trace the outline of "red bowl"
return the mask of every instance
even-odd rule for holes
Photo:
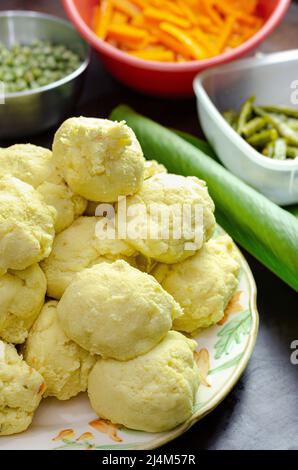
[[[259,13],[265,20],[263,27],[251,38],[240,46],[231,51],[209,59],[198,61],[191,61],[183,63],[165,63],[154,61],[147,61],[133,57],[112,46],[106,42],[98,38],[92,30],[91,25],[94,9],[99,0],[63,0],[64,7],[70,19],[84,39],[93,46],[112,75],[130,87],[142,92],[158,96],[168,96],[172,97],[193,96],[192,82],[197,73],[211,67],[232,61],[246,55],[257,47],[277,26],[284,16],[290,4],[290,0],[260,0]]]

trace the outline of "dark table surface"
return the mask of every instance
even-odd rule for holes
[[[260,315],[260,330],[254,354],[239,383],[219,407],[174,442],[164,446],[164,450],[187,451],[194,449],[298,449],[298,365],[293,365],[290,360],[292,340],[298,339],[298,303],[297,294],[249,255],[245,253],[254,275],[258,289],[258,307]],[[88,72],[84,93],[76,109],[76,115],[107,117],[112,108],[120,103],[128,103],[137,110],[166,125],[197,134],[201,133],[197,118],[194,99],[175,101],[164,100],[147,97],[131,91],[114,80],[103,68],[97,58],[93,57],[91,66]],[[264,52],[270,52],[298,47],[298,6],[293,3],[283,23],[260,48]],[[65,16],[60,0],[0,0],[0,10],[12,9],[35,10],[51,13],[60,16]],[[30,139],[31,143],[50,146],[54,131],[50,131],[45,134]]]

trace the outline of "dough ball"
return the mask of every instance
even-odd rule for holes
[[[38,264],[34,264],[23,271],[9,271],[4,275],[0,277],[0,338],[9,343],[20,344],[24,342],[33,323],[40,312],[43,305],[46,291],[46,279],[44,274]]]
[[[160,432],[167,431],[182,423],[191,417],[196,394],[199,384],[199,372],[194,360],[194,351],[196,343],[177,332],[170,331],[158,345],[145,354],[129,361],[122,362],[111,359],[99,359],[90,374],[88,384],[88,393],[92,408],[100,417],[133,429],[149,432]]]
[[[132,130],[123,122],[115,122],[103,119],[79,117],[66,120],[60,127],[56,133],[53,145],[53,152],[55,162],[71,189],[76,193],[92,201],[112,202],[117,201],[118,196],[132,195],[142,186],[144,171],[144,159],[141,147]]]
[[[0,340],[0,436],[15,434],[26,430],[32,421],[33,415],[39,404],[45,389],[44,379],[37,371],[27,365],[18,354],[14,346],[5,343]]]
[[[46,203],[54,207],[57,212],[57,216],[55,224],[55,229],[56,233],[59,233],[71,225],[75,219],[77,219],[85,210],[87,206],[87,201],[82,197],[73,193],[66,183],[56,170],[54,170],[47,180],[38,186],[37,190],[43,196]]]
[[[145,353],[155,346],[166,334],[172,326],[172,320],[182,314],[180,307],[169,294],[165,292],[153,277],[134,268],[124,261],[120,260],[111,264],[103,263],[94,266],[79,273],[63,294],[57,308],[60,321],[66,335],[82,347],[92,353],[121,360],[126,360]]]
[[[53,169],[52,156],[52,152],[45,148],[29,144],[17,144],[4,149],[0,149],[0,174],[9,174],[31,185],[36,188],[49,177]]]
[[[95,362],[95,358],[66,337],[59,323],[57,313],[57,301],[49,301],[44,306],[41,313],[32,327],[25,345],[24,354],[24,358],[30,366],[34,367],[44,377],[47,389],[45,396],[54,396],[61,400],[67,400],[81,392],[87,391],[87,382],[89,373]]]
[[[147,160],[145,161],[144,170],[144,180],[145,180],[157,174],[166,173],[167,173],[167,170],[165,166],[161,164],[154,160]]]
[[[54,226],[56,215],[56,210],[46,204],[41,196],[32,186],[25,183],[14,177],[8,175],[0,177],[0,275],[3,275],[9,269],[22,270],[48,256],[51,250],[55,233]]]
[[[162,173],[145,180],[142,188],[138,193],[127,199],[127,239],[131,245],[145,256],[161,262],[172,264],[192,256],[202,245],[203,239],[207,240],[211,237],[215,227],[214,204],[208,193],[206,183],[194,177],[187,177],[170,174]],[[196,237],[194,232],[196,227],[195,218],[195,207],[203,208],[203,237]],[[189,223],[182,224],[182,210],[183,206],[186,213],[186,204],[189,209],[190,215]],[[180,221],[174,225],[173,208],[179,209]],[[180,229],[180,233],[174,229],[175,225]],[[162,218],[158,208],[162,209]],[[165,214],[169,209],[168,218]],[[185,245],[191,242],[191,247]]]
[[[174,321],[174,328],[183,331],[190,333],[201,328],[206,328],[216,323],[222,319],[225,309],[235,290],[238,284],[238,276],[240,268],[238,258],[238,254],[231,238],[227,234],[210,240],[192,257],[182,262],[175,265],[159,265],[152,273],[161,284],[165,290],[171,294],[184,310],[184,314],[179,318]]]
[[[59,174],[53,162],[52,152],[47,149],[29,144],[18,144],[5,149],[0,149],[0,174],[9,174],[34,187],[43,197],[46,203],[52,206],[56,209],[57,213],[55,224],[55,231],[58,233],[66,228],[80,215],[85,211],[88,202],[80,196],[74,194],[63,179]]]
[[[46,276],[48,285],[47,290],[48,296],[59,300],[67,287],[73,279],[76,274],[86,268],[92,267],[95,264],[110,260],[111,262],[118,258],[124,258],[128,260],[131,256],[132,263],[135,250],[125,242],[120,240],[101,240],[96,237],[96,225],[100,218],[94,217],[80,217],[68,228],[56,236],[50,256],[40,264]]]

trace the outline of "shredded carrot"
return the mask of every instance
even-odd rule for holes
[[[102,0],[100,4],[99,10],[98,17],[97,27],[95,31],[98,36],[102,39],[105,39],[107,34],[108,27],[111,19],[112,11],[112,5],[110,1],[111,0]]]
[[[217,51],[215,49],[212,45],[208,36],[198,28],[197,28],[193,30],[193,35],[202,46],[207,50],[210,55],[216,54]]]
[[[201,0],[202,2],[203,9],[216,26],[220,26],[223,24],[222,20],[220,16],[217,12],[213,7],[213,1],[207,0]]]
[[[178,5],[175,4],[175,1],[167,0],[163,0],[164,7],[170,12],[179,16],[180,14],[181,16],[181,11]],[[159,0],[156,1],[158,7],[160,4]]]
[[[140,15],[137,15],[132,18],[131,19],[130,24],[134,26],[146,29],[146,24],[144,23],[144,19],[143,15],[139,14]]]
[[[152,6],[159,9],[162,8],[167,11],[179,16],[181,16],[181,12],[178,6],[175,4],[175,0],[174,1],[170,0],[147,0],[147,7],[150,6]]]
[[[223,52],[224,51],[227,44],[229,38],[232,32],[234,21],[235,23],[235,17],[230,17],[225,24],[225,25],[218,40],[218,48],[219,52]]]
[[[188,49],[180,42],[168,34],[159,29],[158,30],[154,30],[153,33],[158,39],[160,43],[176,53],[181,56],[185,57],[186,60],[191,60],[191,56]]]
[[[231,15],[235,17],[240,21],[244,23],[249,25],[254,26],[254,25],[256,21],[256,17],[240,11],[236,10],[229,5],[228,1],[222,0],[216,0],[215,3],[217,9],[223,13],[227,15]]]
[[[140,58],[147,60],[154,60],[167,62],[171,62],[175,60],[174,52],[156,47],[157,48],[149,48],[145,50],[141,51],[130,51],[129,53],[134,56]]]
[[[246,1],[240,0],[229,0],[229,2],[235,9],[240,11],[241,9],[247,13],[250,14],[255,14],[258,6],[258,0],[244,0]]]
[[[131,4],[132,3],[136,5],[142,9],[146,8],[146,7],[148,3],[148,1],[146,0],[131,0]]]
[[[108,33],[109,37],[119,40],[123,39],[126,40],[142,41],[148,37],[148,33],[145,31],[126,24],[121,25],[117,24],[110,24],[108,28]]]
[[[181,0],[177,0],[177,4],[179,8],[181,13],[190,21],[192,25],[197,25],[198,23],[197,17],[195,13],[188,5],[185,1]]]
[[[134,5],[133,3],[128,0],[110,0],[113,6],[119,10],[120,11],[131,17],[135,16],[139,14],[139,8]]]
[[[136,50],[139,51],[146,50],[149,45],[149,42],[147,38],[138,41],[126,38],[121,38],[121,40],[115,42],[120,45],[122,50],[128,52],[132,50]],[[108,40],[110,43],[114,40],[108,37]]]
[[[190,56],[198,60],[202,59],[205,55],[202,48],[194,41],[193,41],[191,37],[187,35],[184,31],[180,29],[175,26],[165,22],[160,23],[160,29],[171,35],[185,46],[188,51]]]
[[[118,10],[114,11],[112,15],[111,22],[113,24],[126,24],[128,21],[128,15],[120,11],[116,11]]]
[[[166,21],[182,28],[189,28],[191,25],[189,21],[174,15],[163,10],[159,10],[154,8],[148,8],[144,9],[144,16],[149,19],[154,20],[159,22]]]
[[[152,60],[166,62],[182,62],[194,60],[200,60],[221,54],[226,51],[238,47],[254,35],[263,26],[263,20],[259,13],[259,0],[99,0],[94,9],[93,22],[93,29],[99,37],[132,56],[145,60]]]

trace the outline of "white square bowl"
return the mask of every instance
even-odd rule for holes
[[[247,143],[226,121],[222,115],[224,111],[231,109],[238,109],[248,97],[255,95],[257,103],[264,105],[276,105],[281,104],[293,107],[298,96],[298,50],[290,51],[241,60],[206,71],[198,75],[193,83],[197,99],[199,117],[204,133],[222,162],[230,171],[278,204],[283,205],[298,203],[298,159],[282,161],[266,158]]]

